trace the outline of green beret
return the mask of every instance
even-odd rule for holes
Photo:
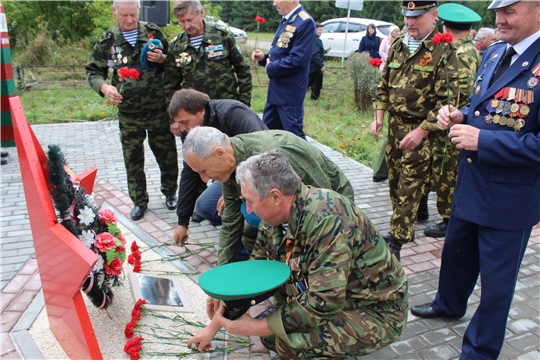
[[[450,28],[461,30],[465,30],[470,29],[472,23],[475,23],[481,21],[481,17],[479,14],[467,7],[459,4],[451,3],[447,3],[439,6],[438,11],[439,11],[438,16],[444,21],[444,25]]]
[[[232,320],[236,319],[243,315],[251,306],[263,301],[273,295],[277,288],[286,282],[290,276],[290,268],[284,263],[278,261],[268,260],[253,260],[233,263],[220,266],[210,270],[201,275],[199,279],[199,284],[204,292],[211,297],[215,299],[224,301],[227,310],[225,316]]]

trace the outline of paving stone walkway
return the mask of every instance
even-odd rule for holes
[[[121,218],[121,222],[144,241],[165,243],[172,242],[172,233],[177,220],[174,212],[164,208],[164,197],[159,190],[159,169],[146,143],[146,170],[150,200],[149,209],[142,220],[132,222],[129,218],[132,203],[127,194],[126,179],[116,121],[31,126],[46,152],[48,144],[59,145],[74,172],[79,173],[92,166],[99,167],[94,194],[97,200],[113,208]],[[1,167],[1,196],[0,222],[1,230],[0,301],[2,330],[0,341],[2,359],[37,359],[42,357],[27,331],[36,315],[42,308],[41,286],[29,223],[16,150],[9,147],[10,156],[8,164]],[[506,339],[500,359],[540,359],[540,223],[533,231],[519,276],[513,304],[508,320]],[[454,359],[459,357],[462,336],[469,321],[477,306],[481,289],[479,282],[471,298],[467,314],[462,319],[419,319],[409,314],[409,323],[401,338],[390,346],[363,358],[368,359]],[[437,288],[441,251],[444,239],[420,237],[402,249],[402,264],[409,277],[409,291],[410,307],[432,300]],[[375,183],[371,182],[372,170],[310,139],[312,144],[318,147],[344,171],[355,188],[355,201],[382,231],[388,231],[391,207],[388,195],[387,182]],[[187,258],[178,266],[188,266],[202,273],[215,266],[219,228],[203,220],[201,224],[190,223],[189,235],[192,242],[215,242],[215,248]],[[272,355],[252,338],[255,344],[246,355],[230,354],[227,359],[244,358],[269,359]],[[422,235],[425,228],[442,220],[435,210],[435,197],[432,193],[429,201],[430,221],[417,224],[417,236]],[[171,247],[170,252],[182,254],[186,249]],[[254,314],[262,311],[260,307],[253,309]],[[212,356],[217,360],[224,356]],[[178,140],[178,150],[182,146]]]

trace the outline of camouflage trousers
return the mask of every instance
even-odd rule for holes
[[[388,140],[386,144],[386,157],[389,169],[389,191],[393,212],[390,221],[390,233],[399,243],[403,244],[414,240],[415,221],[421,197],[428,192],[427,186],[431,173],[431,139],[435,137],[430,132],[414,150],[403,150],[399,148],[400,141],[409,133],[420,125],[418,124],[399,123],[394,117],[390,115],[389,120]]]
[[[392,343],[400,336],[406,325],[408,308],[406,299],[379,307],[373,305],[361,309],[344,311],[329,322],[311,331],[287,334],[288,342],[274,335],[260,338],[264,346],[276,352],[280,359],[335,359],[353,356],[360,356],[372,353]]]
[[[119,113],[120,140],[122,145],[124,160],[127,176],[129,195],[135,205],[146,206],[149,200],[147,190],[146,177],[144,169],[145,160],[144,151],[144,141],[148,133],[148,142],[160,169],[161,177],[161,192],[165,195],[176,195],[178,180],[178,155],[175,136],[170,132],[168,111],[164,110],[150,113],[129,114]]]
[[[459,159],[461,150],[456,148],[450,140],[446,143],[447,136],[447,131],[442,131],[436,135],[432,149],[432,166],[431,181],[437,194],[437,208],[440,215],[444,218],[449,220],[454,190],[456,185]],[[446,144],[446,154],[444,154],[445,145]],[[444,156],[444,165],[443,163]]]

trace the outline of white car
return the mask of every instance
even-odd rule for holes
[[[235,27],[229,26],[230,31],[232,32],[234,36],[238,43],[246,43],[248,39],[246,32],[240,29]]]
[[[377,36],[384,37],[388,35],[389,27],[395,24],[387,22],[362,18],[349,18],[348,31],[345,45],[345,41],[347,18],[338,18],[328,20],[322,23],[323,27],[323,31],[320,38],[322,41],[325,49],[331,48],[325,56],[330,57],[342,57],[345,48],[345,58],[349,57],[353,53],[358,50],[362,37],[365,36],[368,25],[373,23],[377,29]]]

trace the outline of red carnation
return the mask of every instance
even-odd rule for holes
[[[119,76],[126,80],[130,78],[130,70],[128,68],[122,67],[124,68],[120,68],[118,71]]]
[[[124,333],[126,337],[128,339],[133,337],[133,333],[137,325],[136,321],[135,319],[131,319],[133,320],[126,325]]]
[[[135,69],[133,68],[129,70],[130,76],[132,80],[138,80],[140,75],[139,76],[139,72]]]
[[[453,40],[453,38],[451,34],[447,33],[438,33],[433,37],[432,42],[437,45],[441,45],[442,43],[446,43],[448,44],[452,42]]]
[[[371,65],[376,68],[377,68],[382,64],[382,60],[378,58],[372,58],[367,62]]]
[[[265,19],[263,17],[257,16],[256,15],[255,20],[256,22],[260,24],[264,24],[265,23]]]
[[[139,354],[142,349],[142,344],[141,344],[144,339],[142,336],[138,336],[134,338],[127,341],[124,348],[124,351],[130,355],[130,359],[133,360],[137,360],[140,358],[140,354]]]

